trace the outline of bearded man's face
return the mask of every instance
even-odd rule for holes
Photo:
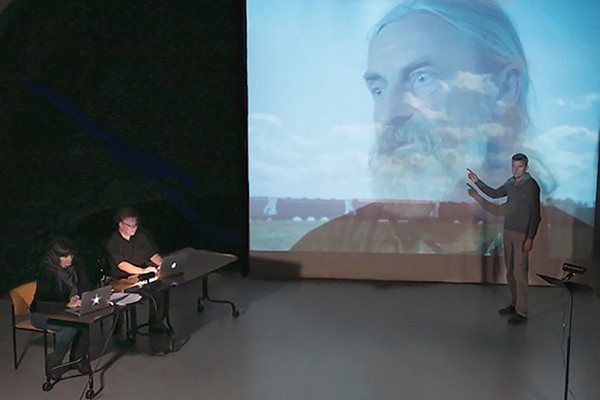
[[[454,27],[437,17],[423,13],[413,13],[384,27],[371,41],[368,57],[368,69],[364,76],[374,101],[375,140],[370,156],[369,165],[374,195],[382,199],[446,200],[455,200],[457,187],[464,180],[466,168],[477,169],[483,164],[487,153],[487,143],[490,135],[503,133],[503,128],[494,123],[492,109],[498,90],[490,74],[483,72],[473,43]],[[467,188],[463,185],[458,193],[465,194]]]

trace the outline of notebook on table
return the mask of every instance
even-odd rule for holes
[[[81,306],[77,308],[67,308],[66,311],[79,317],[97,311],[110,307],[110,298],[112,289],[111,286],[105,286],[89,291],[83,293],[81,297]]]
[[[110,298],[110,302],[114,305],[122,307],[127,305],[136,303],[142,299],[142,297],[140,294],[123,292],[117,292],[111,294]]]

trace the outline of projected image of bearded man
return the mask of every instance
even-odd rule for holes
[[[369,47],[365,80],[374,102],[375,138],[369,161],[373,193],[381,199],[453,200],[465,199],[466,194],[463,176],[466,167],[473,166],[492,174],[495,168],[501,168],[504,156],[520,146],[527,121],[525,97],[529,83],[526,62],[519,39],[511,23],[498,7],[497,18],[483,18],[468,7],[440,1],[416,1],[407,6],[400,5],[391,11],[374,27]]]

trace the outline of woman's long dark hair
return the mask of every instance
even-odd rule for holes
[[[47,266],[54,267],[60,267],[60,257],[63,256],[74,255],[73,244],[69,238],[63,237],[56,237],[52,242],[50,249],[46,253],[43,261]]]

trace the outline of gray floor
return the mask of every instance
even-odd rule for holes
[[[125,352],[119,351],[109,342],[107,354],[93,363],[106,369],[96,374],[96,388],[101,390],[96,399],[166,399],[199,398],[215,400],[400,399],[427,399],[546,400],[563,398],[566,340],[563,324],[568,316],[568,294],[556,288],[532,288],[530,321],[524,326],[512,327],[496,314],[496,309],[506,303],[506,287],[462,284],[410,284],[340,281],[273,281],[242,278],[232,272],[211,278],[211,295],[232,298],[245,310],[239,318],[234,319],[225,305],[209,305],[203,314],[196,313],[195,297],[200,287],[179,288],[173,292],[171,308],[175,327],[183,341],[189,339],[179,352],[161,356],[148,355],[152,345],[145,336],[140,338],[135,348]],[[26,348],[20,368],[13,370],[9,302],[6,298],[0,303],[2,319],[0,330],[0,398],[79,399],[85,389],[87,379],[78,377],[62,381],[49,392],[42,392],[43,375],[42,341],[31,338],[27,346],[27,333],[19,333],[20,349]],[[600,398],[600,299],[589,293],[576,295],[572,343],[570,386],[573,400],[594,400]],[[101,333],[97,325],[93,332],[95,354],[100,351]]]

